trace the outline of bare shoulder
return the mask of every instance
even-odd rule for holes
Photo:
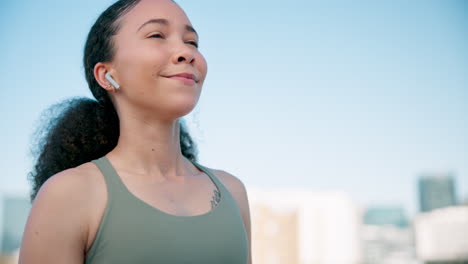
[[[92,214],[92,209],[97,191],[95,184],[99,182],[98,172],[96,167],[92,164],[87,163],[80,166],[62,171],[49,178],[41,187],[33,203],[24,231],[20,253],[19,263],[82,263],[84,249],[86,245],[90,218]]]
[[[33,203],[30,218],[39,217],[52,210],[56,210],[57,215],[54,214],[49,217],[50,221],[62,221],[69,219],[71,223],[78,219],[81,221],[80,227],[84,229],[85,225],[88,221],[91,212],[96,199],[105,187],[104,177],[100,177],[98,168],[90,162],[89,162],[76,167],[64,170],[50,177],[41,187]],[[53,217],[57,216],[57,220]]]
[[[92,188],[93,184],[92,183],[99,179],[99,172],[96,166],[89,162],[76,167],[64,170],[52,176],[44,183],[39,192],[38,196],[44,193],[48,193],[52,192],[53,194],[60,195],[60,193],[66,193],[69,195],[75,193],[79,195],[82,191],[88,191]]]
[[[92,162],[88,162],[76,167],[64,170],[54,175],[45,182],[38,193],[35,201],[32,207],[39,207],[37,211],[44,207],[55,208],[64,215],[59,218],[63,221],[65,217],[70,217],[70,224],[77,219],[81,220],[80,231],[86,240],[88,236],[89,223],[94,220],[95,216],[102,210],[107,200],[107,192],[104,178],[98,168]]]
[[[85,206],[90,204],[88,202],[94,199],[94,195],[102,189],[102,187],[105,183],[96,166],[90,162],[85,163],[74,168],[67,169],[56,174],[49,178],[42,186],[37,195],[36,200],[48,199],[50,203],[66,203],[69,205]]]

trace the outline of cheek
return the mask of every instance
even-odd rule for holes
[[[206,76],[208,68],[206,59],[200,53],[199,60],[198,69],[197,69],[203,78],[203,80]]]
[[[164,52],[160,52],[152,50],[148,51],[140,48],[137,52],[130,52],[121,56],[120,65],[121,73],[124,81],[132,84],[136,84],[140,82],[145,82],[153,80],[159,76],[165,65],[167,61],[167,56],[165,56]]]

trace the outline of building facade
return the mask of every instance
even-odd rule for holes
[[[456,205],[457,203],[455,185],[453,176],[449,174],[443,175],[427,175],[420,178],[418,184],[420,207],[420,212],[428,212],[435,209]]]
[[[362,211],[357,205],[345,192],[323,192],[317,193],[298,190],[268,191],[249,190],[249,199],[251,204],[252,244],[253,263],[262,264],[286,263],[291,264],[335,264],[339,263],[362,264],[362,248],[360,236],[362,220]]]

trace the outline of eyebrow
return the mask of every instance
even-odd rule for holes
[[[167,19],[159,18],[154,18],[156,19],[151,19],[142,24],[138,29],[137,32],[146,25],[149,24],[154,24],[169,25],[169,21]],[[192,32],[196,34],[198,37],[198,34],[195,29],[191,26],[189,25],[185,25],[185,29],[190,32]]]

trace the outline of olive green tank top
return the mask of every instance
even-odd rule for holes
[[[218,204],[207,213],[191,216],[176,216],[159,210],[133,195],[126,187],[108,159],[104,156],[96,160],[93,160],[104,176],[107,187],[108,197],[106,208],[94,241],[86,257],[85,264],[117,264],[121,263],[130,264],[225,264],[246,264],[248,260],[248,240],[241,214],[236,202],[224,185],[206,168],[195,162],[191,162],[209,176],[219,191],[220,197]]]

